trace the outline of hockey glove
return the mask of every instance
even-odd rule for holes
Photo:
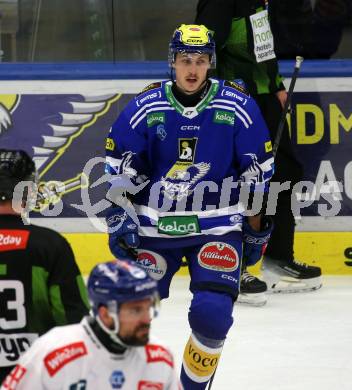
[[[244,245],[243,246],[243,261],[245,265],[250,266],[256,264],[260,260],[264,253],[270,238],[271,233],[273,229],[273,222],[271,218],[263,215],[261,223],[263,228],[259,232],[252,229],[245,218],[242,228]]]
[[[109,247],[114,256],[119,259],[136,259],[136,254],[135,250],[139,245],[138,226],[123,208],[119,206],[108,209],[106,216],[106,222],[108,227],[109,239]]]

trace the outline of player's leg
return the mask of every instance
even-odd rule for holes
[[[234,302],[237,298],[240,274],[240,263],[242,247],[241,235],[235,232],[232,239],[216,237],[213,241],[195,248],[190,248],[187,253],[191,277],[191,289],[193,297],[189,311],[189,322],[192,332],[185,348],[181,373],[181,381],[185,390],[198,390],[205,389],[211,377],[215,372],[227,334],[233,322],[232,312]]]

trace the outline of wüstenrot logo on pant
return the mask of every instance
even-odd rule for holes
[[[198,218],[195,214],[190,216],[174,216],[176,217],[170,216],[160,217],[158,220],[158,233],[174,236],[180,236],[189,234],[194,233],[200,233],[201,231],[199,225]]]

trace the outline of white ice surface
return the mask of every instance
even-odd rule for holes
[[[262,307],[250,307],[237,304],[234,309],[235,322],[228,335],[211,390],[352,390],[352,276],[329,276],[323,278],[323,288],[315,292],[291,294],[273,294],[269,296],[267,304]],[[187,317],[191,296],[188,290],[189,279],[185,277],[176,277],[172,284],[170,298],[162,302],[160,316],[152,323],[153,334],[164,341],[173,351],[179,368],[181,364],[184,346],[190,333]]]

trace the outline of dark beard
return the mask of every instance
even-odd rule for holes
[[[135,334],[129,336],[122,338],[124,337],[119,336],[120,340],[125,344],[129,346],[137,347],[138,346],[142,346],[146,345],[149,341],[149,333],[148,333],[144,336],[137,337],[136,335],[137,331],[141,330],[142,329],[150,329],[150,325],[142,325],[136,329]]]

